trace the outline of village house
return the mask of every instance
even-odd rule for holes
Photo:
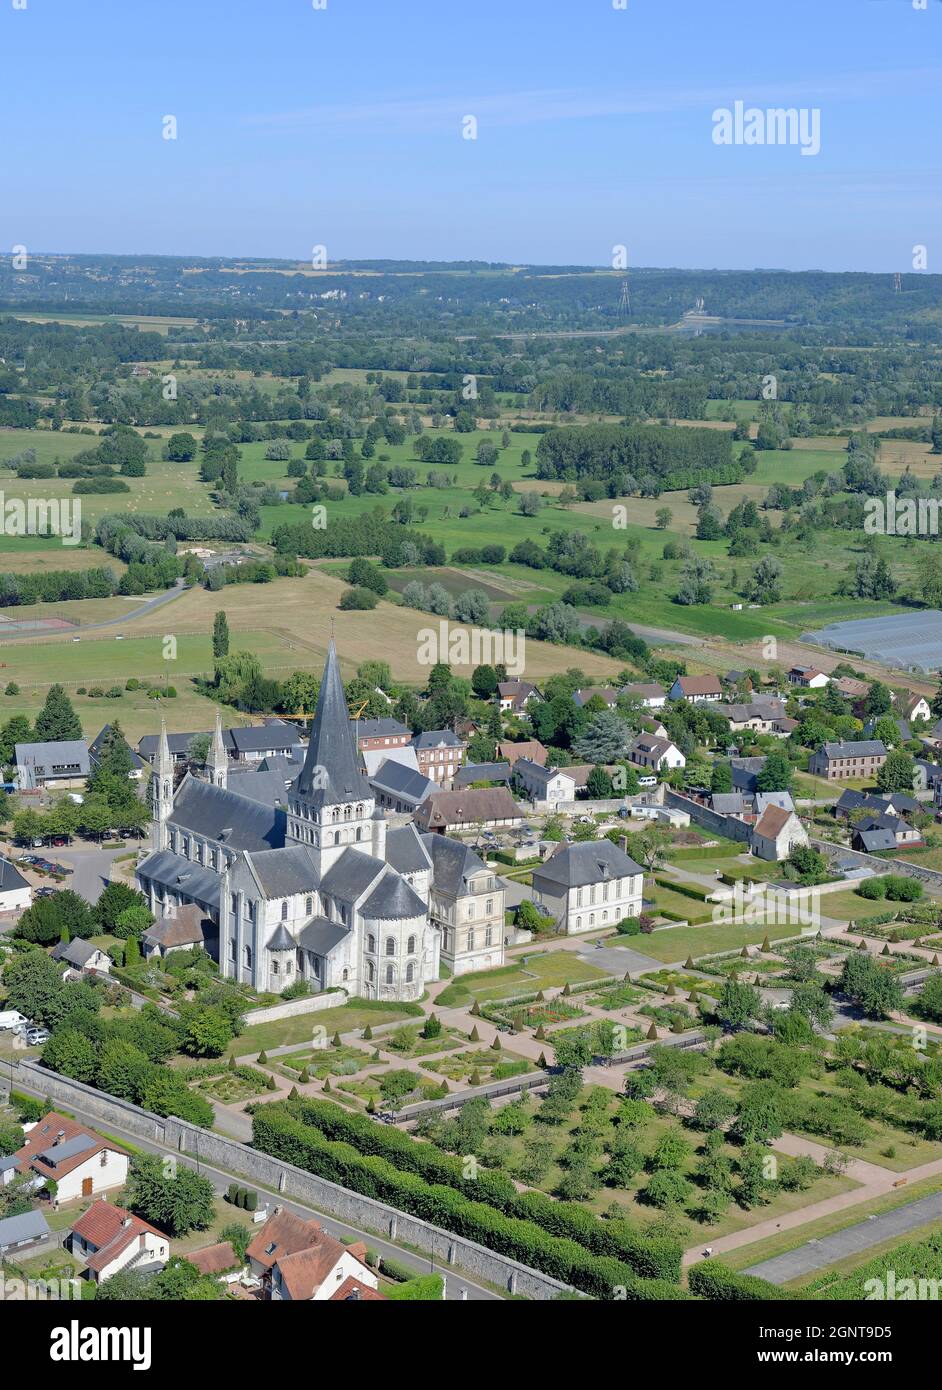
[[[536,686],[528,682],[520,680],[508,680],[499,683],[497,689],[498,706],[501,713],[509,713],[519,715],[524,713],[531,702],[539,702],[542,698],[541,693]]]
[[[663,686],[657,683],[636,683],[625,686],[621,693],[639,701],[645,709],[662,709],[667,701],[667,692]]]
[[[411,729],[392,717],[371,719],[351,720],[356,738],[358,750],[362,753],[379,750],[388,750],[392,748],[402,748],[410,744],[412,737]]]
[[[89,760],[92,768],[97,769],[100,763],[103,749],[113,726],[106,723],[89,746]],[[131,767],[128,776],[129,780],[142,781],[146,761],[128,745],[126,740],[122,740],[131,763]]]
[[[129,1155],[119,1144],[104,1138],[63,1114],[51,1110],[37,1123],[24,1126],[27,1135],[26,1142],[16,1153],[19,1171],[33,1176],[38,1187],[50,1179],[56,1183],[56,1198],[61,1204],[80,1197],[93,1196],[122,1186],[127,1179]]]
[[[0,912],[10,912],[30,907],[32,900],[32,887],[16,866],[6,856],[0,856]]]
[[[810,756],[808,768],[810,773],[829,780],[873,777],[886,760],[888,750],[880,740],[857,740],[835,743],[825,743]]]
[[[796,721],[786,718],[784,705],[781,701],[770,699],[764,699],[746,703],[736,704],[719,703],[710,710],[728,721],[731,732],[747,730],[757,733],[775,734],[783,737],[796,725]]]
[[[770,804],[763,812],[754,826],[750,838],[750,853],[767,861],[780,861],[786,859],[796,846],[807,846],[808,835],[794,811],[786,810]]]
[[[577,706],[583,708],[593,699],[601,700],[607,709],[612,710],[617,708],[619,692],[611,687],[592,687],[584,689],[579,689],[574,692],[572,697]]]
[[[636,738],[628,750],[628,756],[631,762],[640,767],[658,772],[682,768],[686,765],[686,757],[671,740],[642,732]]]
[[[111,956],[90,941],[77,939],[67,943],[59,942],[52,951],[52,958],[64,966],[63,976],[72,977],[83,972],[105,974],[110,973],[112,963]]]
[[[523,820],[520,808],[508,789],[500,788],[469,788],[459,791],[437,791],[429,795],[415,813],[415,822],[420,830],[444,833],[481,828],[506,828],[519,826]]]
[[[501,741],[496,745],[499,758],[508,762],[513,766],[521,757],[544,766],[548,758],[547,750],[539,740],[531,739],[517,742],[507,741]]]
[[[345,1245],[325,1232],[316,1220],[306,1220],[278,1206],[246,1247],[249,1269],[261,1282],[263,1294],[275,1301],[327,1301],[351,1278],[373,1290],[378,1289],[378,1278],[366,1263],[366,1246],[361,1242]]]
[[[466,764],[459,770],[454,779],[454,789],[460,789],[478,784],[497,785],[509,785],[512,777],[512,770],[509,762],[491,762],[476,764]]]
[[[46,742],[19,743],[15,744],[16,779],[19,790],[34,790],[42,788],[60,789],[81,786],[89,775],[91,769],[88,746],[85,740],[61,740]]]
[[[513,767],[513,779],[519,791],[537,807],[553,809],[560,803],[574,801],[576,793],[576,782],[567,769],[548,768],[524,758],[518,760]]]
[[[170,1243],[167,1236],[142,1219],[102,1198],[94,1202],[73,1224],[67,1242],[72,1255],[84,1263],[83,1275],[96,1283],[101,1283],[133,1263],[135,1269],[155,1273],[166,1264],[170,1256]]]
[[[467,745],[453,732],[447,729],[422,732],[415,736],[411,745],[415,751],[419,772],[440,787],[445,788],[450,787],[453,777],[463,760]]]
[[[641,913],[644,871],[624,850],[606,839],[562,845],[541,865],[534,869],[532,877],[533,904],[541,914],[554,918],[558,931],[569,935],[583,933],[599,927],[615,925],[626,917],[636,917]]]
[[[719,678],[714,675],[704,675],[700,676],[677,676],[669,692],[670,699],[675,700],[683,699],[695,703],[721,700],[723,696],[723,689]]]
[[[855,703],[865,698],[869,691],[869,683],[852,677],[842,676],[837,678],[832,678],[831,684],[843,698]]]
[[[392,756],[384,758],[380,766],[371,774],[366,773],[378,808],[402,814],[412,814],[436,789],[436,784],[418,770]],[[412,749],[401,749],[396,752],[411,753]]]
[[[900,699],[900,716],[911,723],[917,720],[928,720],[932,717],[929,702],[925,697],[914,693],[909,693]]]
[[[830,682],[827,674],[814,667],[806,666],[794,666],[787,672],[787,680],[791,685],[806,689],[822,689]]]
[[[204,945],[203,923],[206,919],[203,909],[196,904],[185,904],[170,909],[151,926],[145,929],[141,936],[142,955],[146,958],[156,957],[162,960],[176,951],[187,950]]]

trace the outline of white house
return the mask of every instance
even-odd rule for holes
[[[71,1253],[85,1264],[83,1275],[96,1283],[101,1283],[133,1262],[135,1267],[149,1272],[158,1270],[166,1264],[170,1255],[170,1244],[167,1236],[140,1218],[102,1198],[92,1204],[72,1226],[68,1242]]]
[[[628,756],[634,764],[657,772],[679,768],[686,766],[686,757],[671,740],[651,734],[640,733],[630,747]]]
[[[795,813],[774,805],[768,805],[753,828],[750,839],[750,853],[768,861],[780,861],[785,859],[796,846],[808,845],[807,833]]]
[[[0,856],[0,912],[11,912],[28,908],[32,901],[32,887],[16,867],[8,858]]]
[[[58,943],[52,952],[52,957],[64,966],[64,975],[79,974],[83,972],[109,974],[112,964],[111,957],[99,947],[86,940],[77,939],[67,943]]]
[[[533,902],[538,911],[556,921],[559,930],[569,935],[617,924],[623,917],[637,916],[641,913],[644,870],[621,849],[607,839],[563,845],[532,873]]]
[[[49,1179],[55,1181],[57,1200],[62,1203],[81,1197],[93,1196],[122,1186],[127,1179],[129,1154],[111,1139],[107,1140],[59,1112],[51,1111],[35,1124],[23,1126],[27,1133],[26,1143],[16,1152],[20,1172],[34,1175],[37,1187]]]
[[[521,758],[513,766],[513,777],[518,787],[533,804],[553,808],[561,802],[571,801],[575,800],[576,786],[575,779],[563,769],[544,767],[525,758]]]
[[[901,702],[900,712],[903,718],[911,722],[918,720],[929,720],[931,716],[931,710],[926,697],[910,692]]]
[[[667,699],[667,692],[663,686],[657,683],[637,683],[624,686],[622,694],[639,700],[643,707],[647,709],[661,709],[665,706]]]
[[[361,1242],[345,1246],[322,1230],[318,1222],[301,1218],[278,1206],[255,1235],[247,1248],[248,1267],[261,1281],[263,1292],[275,1301],[328,1301],[347,1280],[352,1279],[373,1290],[378,1288],[378,1278],[366,1263],[366,1246]]]
[[[803,666],[794,666],[787,673],[788,682],[792,685],[807,689],[822,689],[830,682],[827,674],[816,668]]]

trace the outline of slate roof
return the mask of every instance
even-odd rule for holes
[[[206,867],[193,863],[182,856],[167,850],[151,852],[138,866],[136,872],[139,877],[151,880],[158,885],[189,897],[204,906],[218,908],[220,892],[220,878],[218,874]]]
[[[744,797],[742,792],[732,792],[728,793],[714,793],[711,798],[711,809],[719,814],[734,815],[743,815],[746,809]]]
[[[395,760],[386,759],[370,779],[371,786],[418,805],[435,789],[435,784],[418,771],[410,768]]]
[[[511,794],[505,787],[479,789],[469,788],[459,791],[439,791],[429,795],[419,809],[421,821],[429,825],[473,824],[480,821],[517,820],[521,818],[521,811]]]
[[[89,756],[92,762],[97,764],[102,746],[106,737],[110,733],[112,726],[107,723],[101,730],[89,746]],[[124,740],[127,749],[131,760],[132,770],[140,770],[146,765],[144,759]]]
[[[286,818],[284,811],[263,804],[228,788],[217,787],[206,781],[188,775],[176,793],[169,824],[235,850],[258,851],[283,845],[285,836]]]
[[[379,737],[386,737],[401,736],[410,734],[410,729],[398,720],[391,718],[377,718],[375,719],[363,719],[351,722],[356,732],[356,736],[361,739]]]
[[[30,1240],[35,1241],[45,1238],[49,1233],[49,1227],[42,1212],[32,1210],[22,1214],[0,1219],[0,1250]]]
[[[793,799],[790,793],[783,791],[778,792],[755,792],[755,811],[760,815],[771,805],[790,811],[795,811]]]
[[[230,767],[228,778],[228,789],[270,808],[287,805],[288,799],[286,780],[280,773],[261,769],[235,773]]]
[[[266,949],[273,952],[295,949],[296,943],[284,923],[280,922],[272,938],[266,944]]]
[[[429,854],[424,842],[414,824],[410,822],[408,825],[388,831],[386,839],[386,860],[396,870],[401,873],[417,872],[429,869]],[[434,836],[433,839],[444,840],[445,837]]]
[[[448,896],[459,896],[466,892],[469,878],[486,869],[486,865],[474,851],[460,842],[443,835],[428,833],[422,836],[422,841],[432,860],[434,887]]]
[[[511,775],[511,765],[507,762],[491,762],[478,764],[468,764],[460,768],[454,778],[454,786],[458,788],[471,785],[475,782],[484,781],[507,783]]]
[[[865,852],[873,852],[896,849],[896,837],[890,829],[875,829],[873,830],[855,831],[854,837],[862,847]]]
[[[376,774],[387,762],[397,764],[414,772],[418,772],[418,762],[415,750],[411,745],[403,745],[363,750],[361,756],[364,769],[368,778],[372,779]]]
[[[0,892],[9,892],[29,886],[28,882],[13,863],[4,856],[0,856]]]
[[[196,732],[167,733],[168,748],[172,755],[185,757],[191,740],[208,732],[206,730]],[[137,744],[138,751],[144,760],[150,763],[155,762],[160,738],[159,734],[143,735]]]
[[[385,872],[360,909],[363,918],[389,920],[425,916],[427,910],[424,902],[402,876],[387,865]]]
[[[267,898],[271,900],[314,891],[319,884],[313,859],[305,846],[292,844],[285,847],[247,854],[247,863],[254,870]]]
[[[444,747],[459,747],[463,746],[462,742],[451,729],[425,731],[415,736],[412,741],[412,746],[420,750]]]
[[[342,924],[332,922],[321,916],[314,916],[306,923],[298,935],[298,944],[316,955],[326,956],[350,934],[350,929]]]
[[[298,728],[285,722],[258,726],[234,727],[228,731],[227,741],[237,753],[255,752],[273,749],[300,748],[302,741]]]
[[[352,847],[345,850],[324,875],[320,886],[322,891],[332,897],[337,897],[346,902],[354,902],[373,884],[385,867],[381,860]]]
[[[822,746],[824,752],[829,760],[880,756],[885,755],[887,751],[885,745],[879,740],[853,740],[842,742],[825,742]]]
[[[86,775],[90,769],[88,744],[83,740],[62,740],[58,741],[15,743],[15,760],[18,767],[34,766],[43,775],[49,776],[53,765],[58,767],[77,765],[79,771],[77,775]]]
[[[571,773],[569,768],[548,767],[534,762],[527,758],[520,758],[513,764],[513,772],[523,775],[531,781],[547,784],[561,774],[571,778]]]
[[[357,747],[341,679],[335,645],[331,639],[319,692],[316,712],[312,723],[308,747],[303,767],[292,789],[315,807],[370,799],[369,783],[359,770]]]
[[[57,944],[52,953],[53,959],[62,960],[77,968],[83,968],[88,961],[94,956],[99,948],[87,941],[77,939],[66,944],[61,942]]]
[[[607,839],[574,843],[561,847],[544,864],[533,870],[533,879],[539,878],[571,888],[590,885],[602,881],[643,874],[643,869],[620,848]]]

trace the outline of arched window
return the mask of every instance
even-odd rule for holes
[[[367,936],[367,951],[371,954],[375,954],[376,946],[375,936],[371,934]]]
[[[373,962],[368,962],[367,968],[368,972],[368,982],[373,983],[375,979],[375,967]]]
[[[408,938],[407,951],[409,955],[414,954],[416,949],[416,940],[415,936],[411,936]]]
[[[396,953],[396,943],[395,938],[390,936],[386,938],[385,950],[386,956],[394,956]]]
[[[415,966],[413,962],[408,962],[406,969],[406,982],[411,984],[414,980],[415,970]]]
[[[363,830],[361,826],[357,826],[356,831],[355,837],[356,841],[361,841],[363,837]]]
[[[284,921],[288,919],[289,911],[289,904],[287,899],[283,899],[281,905],[281,920]]]
[[[348,969],[344,968],[342,975],[342,981],[347,983],[348,977],[348,973],[349,975]]]
[[[386,966],[386,985],[392,985],[395,983],[395,969],[394,965],[390,964]]]

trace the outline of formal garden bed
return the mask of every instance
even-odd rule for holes
[[[341,1044],[322,1047],[307,1047],[276,1058],[266,1064],[288,1080],[295,1082],[313,1079],[322,1081],[328,1076],[350,1076],[363,1069],[370,1062],[370,1054],[363,1049],[351,1045]]]
[[[377,1045],[383,1053],[393,1054],[398,1058],[419,1058],[454,1050],[467,1045],[469,1035],[455,1027],[438,1024],[438,1031],[431,1030],[431,1036],[426,1035],[429,1025],[421,1025],[417,1022],[403,1025],[377,1039]]]
[[[425,1063],[426,1069],[455,1082],[482,1085],[520,1075],[538,1069],[535,1062],[504,1049],[481,1048],[450,1054],[446,1057],[436,1058]]]

